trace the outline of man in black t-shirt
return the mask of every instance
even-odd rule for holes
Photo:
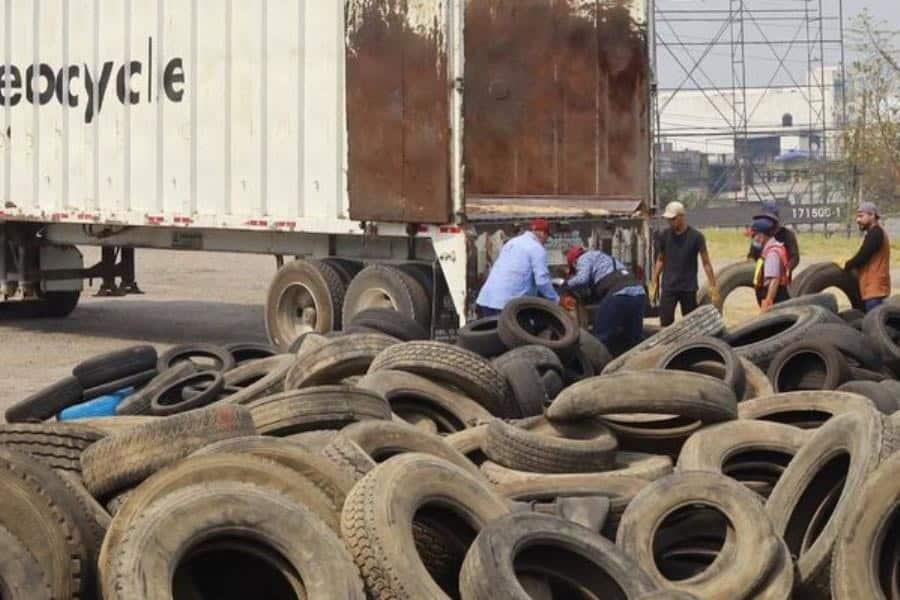
[[[761,214],[754,216],[754,220],[762,218],[771,220],[775,223],[776,229],[774,236],[775,240],[784,245],[788,254],[789,262],[789,277],[796,269],[800,262],[800,253],[798,240],[796,234],[791,230],[781,225],[779,209],[776,203],[764,203]],[[761,257],[762,249],[757,247],[751,243],[751,247],[747,258],[756,262]]]
[[[674,321],[675,308],[680,305],[683,317],[697,309],[698,273],[698,256],[701,260],[707,276],[711,301],[717,305],[721,302],[721,296],[717,286],[715,275],[709,256],[704,236],[698,231],[687,224],[685,207],[680,202],[672,202],[667,206],[663,216],[669,221],[670,227],[657,238],[657,259],[651,283],[651,298],[659,301],[660,322],[663,327],[671,325]]]

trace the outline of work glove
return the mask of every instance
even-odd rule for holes
[[[721,307],[723,303],[723,298],[719,289],[718,286],[714,286],[709,289],[709,296],[712,304],[718,307]]]

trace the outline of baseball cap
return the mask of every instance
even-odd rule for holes
[[[536,218],[531,223],[531,230],[535,232],[542,232],[548,235],[550,234],[550,223],[546,219],[540,218]]]
[[[752,223],[751,227],[752,233],[760,233],[766,235],[771,235],[776,226],[776,222],[769,216],[763,216],[765,217],[755,218]]]
[[[566,256],[568,264],[573,267],[576,263],[579,258],[585,253],[585,249],[581,246],[574,246],[567,252]]]
[[[859,204],[857,211],[858,212],[871,214],[877,217],[880,216],[877,207],[875,203],[866,201]]]
[[[672,219],[686,214],[685,208],[683,204],[679,202],[670,202],[666,207],[663,216],[666,219]]]
[[[753,217],[754,220],[763,218],[772,220],[779,224],[780,220],[780,214],[779,207],[773,202],[766,202],[762,204],[761,212]]]

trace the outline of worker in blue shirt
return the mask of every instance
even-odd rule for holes
[[[593,328],[594,335],[615,355],[623,354],[641,342],[643,335],[643,323],[647,291],[623,263],[599,250],[587,251],[578,245],[566,253],[571,275],[565,284],[565,288],[584,295],[589,295],[592,302],[598,303]]]
[[[525,296],[541,296],[553,302],[559,302],[559,296],[553,286],[549,271],[547,253],[544,246],[550,235],[550,225],[546,219],[535,219],[531,224],[530,230],[506,242],[490,271],[489,275],[476,300],[476,307],[479,317],[487,317],[499,314],[509,301]]]

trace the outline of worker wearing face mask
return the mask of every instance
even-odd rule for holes
[[[788,259],[789,275],[792,277],[800,262],[800,252],[798,240],[796,235],[791,229],[784,227],[781,223],[779,209],[776,203],[765,203],[760,214],[755,216],[753,220],[762,219],[770,219],[775,225],[775,230],[773,236],[779,243],[783,244],[788,255]],[[762,247],[753,239],[748,257],[750,260],[757,261],[761,256]]]
[[[766,218],[758,218],[753,221],[751,231],[755,245],[760,248],[760,254],[754,276],[754,285],[758,302],[763,313],[768,312],[776,304],[790,299],[787,287],[790,281],[790,263],[786,246],[775,238],[776,224],[773,220]]]

